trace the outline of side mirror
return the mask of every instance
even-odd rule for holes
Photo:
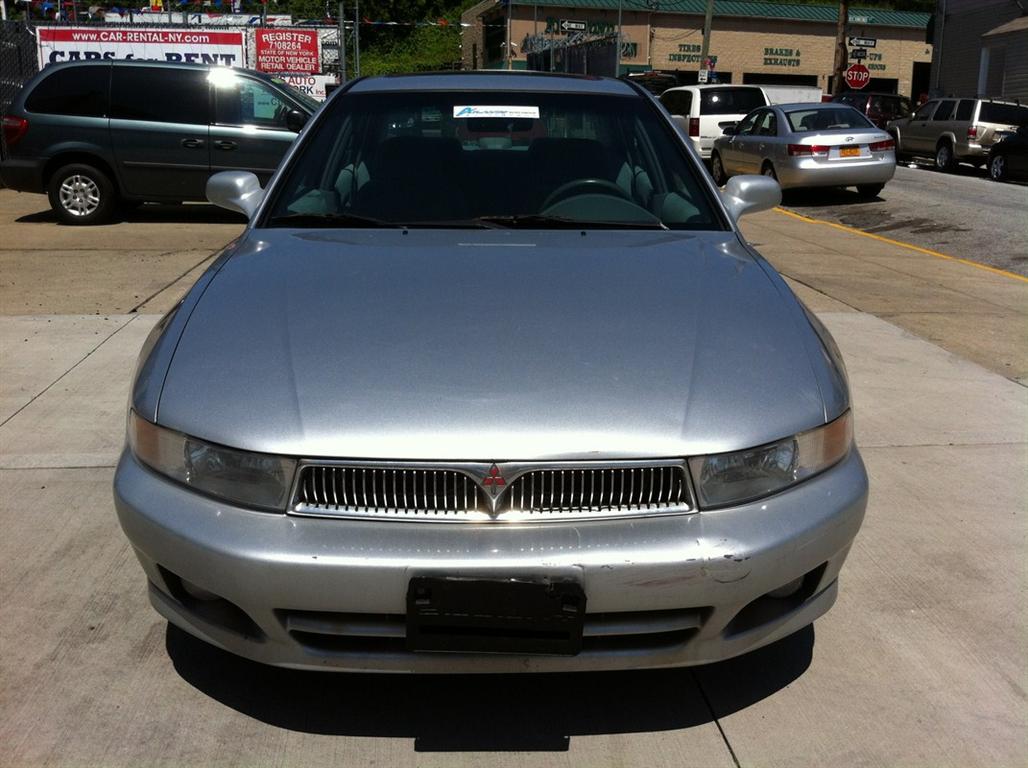
[[[730,126],[725,126],[722,130],[723,135],[731,136],[736,135],[737,129],[735,125],[728,125]]]
[[[781,202],[782,194],[781,188],[776,180],[766,176],[758,175],[743,175],[730,178],[721,193],[724,202],[733,219],[737,220],[744,215],[770,209],[776,206]]]
[[[299,133],[305,125],[309,116],[305,113],[297,109],[290,109],[286,115],[286,126],[291,132]]]
[[[211,176],[208,180],[206,186],[206,196],[209,202],[220,207],[243,214],[249,219],[257,209],[263,198],[264,192],[256,175],[245,171],[222,171]]]

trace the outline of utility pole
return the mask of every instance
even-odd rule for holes
[[[361,68],[360,67],[360,48],[359,29],[360,25],[359,4],[359,0],[355,0],[354,35],[354,63],[355,77],[360,77]]]
[[[703,32],[703,37],[700,58],[700,70],[705,69],[710,49],[710,40],[712,28],[712,22],[714,6],[714,0],[707,0]]]
[[[505,43],[506,67],[507,70],[512,70],[511,35],[511,24],[512,2],[511,0],[506,0],[506,39]]]
[[[620,77],[621,72],[622,46],[623,37],[622,24],[623,0],[619,0],[618,5],[617,36],[616,44],[617,44],[616,66],[615,77]]]
[[[338,8],[338,38],[340,85],[346,84],[347,80],[346,51],[345,34],[345,0],[340,0]]]
[[[847,66],[848,54],[846,35],[846,31],[848,24],[848,12],[849,4],[848,0],[840,0],[839,7],[836,34],[836,48],[833,75],[833,81],[831,91],[834,96],[843,91],[843,73]]]

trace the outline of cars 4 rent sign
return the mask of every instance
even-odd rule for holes
[[[256,52],[256,70],[273,73],[316,74],[321,73],[321,60],[318,33],[315,29],[259,28],[255,30]]]
[[[37,27],[37,37],[40,68],[52,63],[82,60],[133,59],[245,66],[245,33],[241,31],[226,31],[155,29],[123,27],[114,28],[106,27]]]

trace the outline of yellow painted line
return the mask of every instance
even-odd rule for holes
[[[945,260],[957,262],[1005,277],[1028,283],[1028,277],[1001,269],[982,264],[974,261],[941,253],[936,251],[886,237],[837,223],[818,219],[802,215],[776,206],[775,211],[805,222],[827,226],[880,241],[892,245]]]

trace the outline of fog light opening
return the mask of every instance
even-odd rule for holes
[[[787,598],[795,594],[801,587],[803,583],[803,577],[801,576],[774,590],[767,593],[767,597],[779,599]]]
[[[186,593],[198,600],[208,602],[218,600],[219,596],[184,579],[180,579],[182,587]]]

